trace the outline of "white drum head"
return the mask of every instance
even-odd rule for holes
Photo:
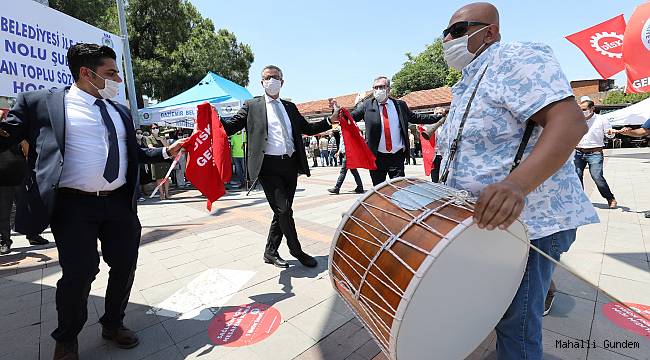
[[[523,276],[527,260],[529,245],[516,238],[528,239],[524,227],[518,220],[508,229],[512,234],[499,230],[489,231],[480,229],[475,225],[464,228],[472,222],[470,218],[447,235],[452,239],[446,247],[441,243],[444,248],[440,254],[433,253],[434,258],[428,258],[422,266],[427,269],[419,283],[412,281],[406,295],[411,292],[410,301],[403,300],[397,312],[404,314],[402,322],[395,321],[392,329],[393,341],[390,358],[402,360],[444,359],[465,359],[489,334],[504,314],[515,295]],[[431,266],[426,267],[426,261],[432,261]]]

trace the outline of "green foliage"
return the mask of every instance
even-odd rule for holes
[[[650,93],[634,94],[627,94],[622,90],[612,90],[614,91],[609,91],[606,97],[603,101],[604,104],[624,104],[631,103],[631,104],[639,102],[648,98],[650,98]]]
[[[224,28],[216,31],[212,21],[203,17],[188,0],[129,0],[127,10],[128,29],[137,93],[161,100],[168,99],[193,86],[204,77],[207,72],[211,71],[244,86],[249,84],[248,72],[255,57],[249,45],[237,42],[236,36]],[[51,0],[50,5],[54,8],[93,25],[114,33],[120,33],[115,0]],[[141,98],[137,100],[142,107]]]
[[[401,70],[396,73],[392,79],[392,92],[394,96],[399,97],[413,91],[423,90],[452,85],[460,79],[460,72],[450,69],[444,60],[442,43],[442,39],[438,38],[433,43],[428,45],[424,51],[414,56],[408,52],[406,55],[408,60],[404,64]]]

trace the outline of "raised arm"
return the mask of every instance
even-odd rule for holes
[[[242,106],[240,110],[232,117],[228,119],[221,118],[221,122],[228,136],[236,133],[246,127],[249,107],[249,103],[247,100]]]

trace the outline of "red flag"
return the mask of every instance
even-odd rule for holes
[[[341,107],[339,115],[342,115],[340,125],[346,150],[346,167],[349,169],[366,168],[364,169],[375,170],[377,169],[375,156],[368,147],[365,141],[361,135],[358,126],[347,109]]]
[[[627,78],[627,82],[626,93],[643,93],[650,92],[650,2],[646,2],[636,8],[629,20],[625,33],[625,43],[623,47],[623,57]]]
[[[425,130],[423,126],[417,126],[418,132],[420,136],[420,140],[423,158],[423,162],[426,176],[430,176],[431,172],[433,168],[433,160],[435,156],[435,150],[436,142],[435,133],[432,133],[428,141],[422,135]]]
[[[230,162],[230,151],[226,135],[215,109],[208,103],[204,103],[197,106],[198,110],[196,120],[195,131],[183,146],[188,152],[187,158],[186,175],[188,179],[207,199],[206,207],[210,211],[212,207],[212,203],[225,194],[225,182],[229,181],[232,170]]]
[[[623,36],[626,29],[625,21],[622,14],[613,18],[584,30],[565,37],[566,39],[578,47],[584,54],[599,74],[606,79],[618,73],[624,69],[624,65],[622,57],[623,43]]]

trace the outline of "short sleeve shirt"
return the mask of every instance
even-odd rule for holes
[[[452,102],[447,121],[441,132],[438,144],[442,147],[443,155],[441,174],[445,171],[451,143],[455,139],[463,116],[472,93],[476,87],[481,73],[485,72],[472,104],[464,128],[461,142],[453,162],[449,165],[450,171],[447,181],[448,186],[469,191],[476,198],[485,186],[504,180],[509,173],[526,126],[526,121],[543,108],[551,103],[573,96],[571,88],[549,46],[537,43],[495,43],[482,53],[462,71],[462,77],[452,89]],[[599,221],[595,210],[583,190],[570,157],[559,170],[526,197],[526,204],[520,218],[527,227],[529,239],[538,239],[560,231],[572,229]],[[530,153],[537,142],[542,128],[536,126],[525,150],[523,160]]]
[[[646,129],[650,130],[650,119],[648,119],[641,127],[645,129]]]

